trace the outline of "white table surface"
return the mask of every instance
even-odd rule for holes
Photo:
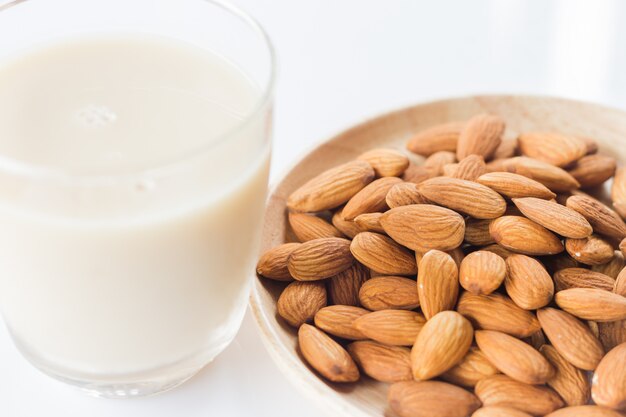
[[[594,101],[626,109],[626,29],[621,27],[626,19],[626,2],[603,0],[491,0],[426,1],[410,0],[236,0],[260,20],[273,38],[280,57],[280,70],[276,101],[273,179],[304,151],[315,143],[353,124],[378,113],[413,103],[439,98],[480,93],[522,93],[563,96]],[[298,393],[273,364],[262,343],[249,313],[236,340],[217,360],[184,386],[160,396],[144,399],[112,401],[90,398],[44,376],[27,364],[12,345],[4,328],[0,326],[0,417],[40,416],[58,417],[198,417],[202,416],[309,417],[322,415],[314,402]]]

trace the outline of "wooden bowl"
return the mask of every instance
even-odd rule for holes
[[[294,166],[275,186],[268,201],[262,238],[262,251],[290,240],[286,218],[286,198],[300,185],[322,171],[352,159],[363,152],[374,147],[390,147],[403,150],[406,141],[412,134],[432,125],[455,120],[465,120],[478,113],[487,112],[502,116],[508,125],[505,136],[515,137],[518,132],[534,130],[550,130],[592,137],[598,141],[601,153],[614,156],[621,161],[626,161],[626,112],[589,103],[547,97],[494,95],[452,99],[422,104],[385,114],[351,128],[316,147]],[[280,368],[295,385],[333,416],[358,417],[391,415],[386,402],[387,385],[364,377],[356,384],[334,384],[325,381],[303,362],[297,348],[297,332],[276,315],[276,302],[284,284],[256,277],[253,286],[251,308],[261,331],[261,335],[271,355]]]

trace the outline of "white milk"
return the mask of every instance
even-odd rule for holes
[[[165,369],[173,375],[193,372],[213,358],[235,335],[244,313],[265,198],[269,155],[267,109],[262,109],[241,128],[241,120],[252,113],[260,100],[260,91],[235,67],[217,55],[181,42],[146,36],[104,37],[67,40],[38,47],[0,63],[0,287],[0,305],[5,320],[19,347],[39,368],[63,378],[122,382],[148,380]]]

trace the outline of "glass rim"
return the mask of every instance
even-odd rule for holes
[[[138,179],[155,174],[163,173],[199,156],[204,155],[214,147],[243,130],[258,117],[273,99],[277,73],[277,57],[275,48],[267,32],[257,19],[241,8],[226,0],[196,0],[219,7],[237,18],[259,35],[266,47],[269,58],[269,76],[267,80],[261,87],[261,94],[245,117],[229,130],[211,137],[210,142],[197,147],[153,163],[148,166],[129,170],[121,173],[74,173],[62,168],[48,167],[22,161],[0,154],[0,173],[4,172],[21,177],[67,183],[77,183],[81,185],[119,182]],[[11,0],[4,4],[0,0],[0,13],[25,3],[31,3],[37,0]]]

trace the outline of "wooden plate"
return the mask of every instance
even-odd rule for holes
[[[376,147],[389,147],[404,149],[405,142],[412,134],[432,125],[444,122],[467,119],[478,113],[487,112],[501,115],[507,122],[506,136],[515,137],[518,132],[533,130],[549,130],[593,137],[600,145],[600,153],[615,156],[618,160],[626,161],[626,112],[589,103],[545,97],[499,95],[451,99],[418,105],[383,115],[353,127],[316,147],[294,166],[275,186],[268,201],[262,239],[262,251],[287,241],[288,237],[285,202],[288,195],[300,185],[321,171],[350,160],[366,150]],[[365,377],[357,384],[340,385],[326,382],[315,374],[301,359],[296,347],[296,331],[283,322],[276,314],[276,301],[284,284],[255,277],[251,299],[251,308],[261,331],[262,339],[279,367],[297,387],[333,416],[357,417],[389,415],[386,398],[387,384],[379,383]]]

